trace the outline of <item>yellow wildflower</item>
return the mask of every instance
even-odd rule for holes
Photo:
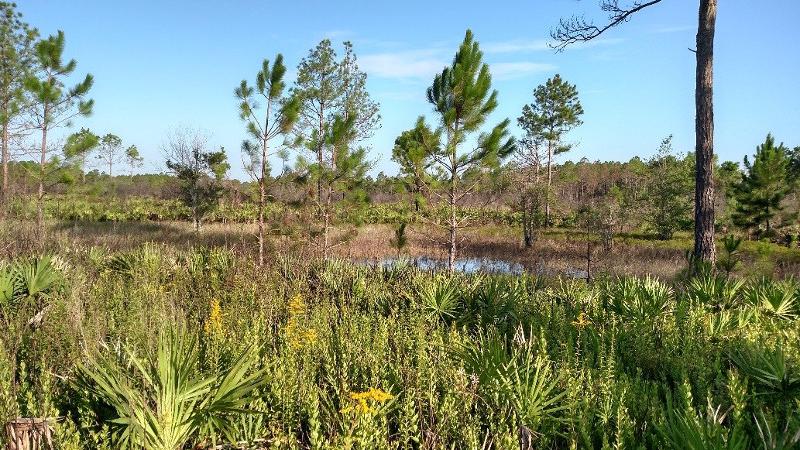
[[[299,294],[295,294],[297,295],[293,296],[289,303],[289,315],[294,316],[303,315],[306,311],[302,296]]]
[[[341,410],[342,413],[357,412],[355,413],[363,414],[372,413],[376,411],[370,404],[371,401],[374,404],[381,404],[395,397],[390,394],[380,389],[373,388],[369,388],[369,390],[362,392],[351,392],[349,396],[352,401],[350,405]]]
[[[572,324],[579,328],[581,328],[591,324],[591,321],[589,320],[587,315],[583,312],[581,312],[576,320],[572,322]]]
[[[289,301],[289,316],[287,324],[284,329],[287,342],[291,348],[297,350],[308,345],[315,343],[317,339],[317,332],[312,328],[305,328],[302,323],[305,316],[306,309],[301,295],[296,295]]]
[[[215,334],[222,334],[223,329],[222,326],[222,311],[219,300],[215,299],[212,299],[210,305],[210,310],[209,315],[204,325],[204,330],[208,335]]]

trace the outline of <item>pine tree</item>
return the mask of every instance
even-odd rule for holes
[[[715,202],[713,175],[714,161],[713,141],[714,129],[713,106],[713,56],[717,9],[717,0],[698,0],[698,23],[696,37],[695,94],[695,194],[694,207],[695,221],[694,244],[694,258],[698,261],[704,261],[713,265],[716,257],[715,236]],[[550,33],[555,42],[554,48],[561,50],[574,43],[585,42],[595,39],[614,27],[627,22],[635,15],[642,11],[660,3],[663,0],[639,0],[620,3],[620,0],[599,0],[600,9],[608,14],[608,23],[597,25],[581,16],[573,16],[568,19],[561,19],[558,27]]]
[[[356,56],[351,42],[345,40],[343,44],[345,52],[344,56],[338,65],[338,79],[341,84],[341,95],[338,107],[338,113],[346,120],[350,114],[355,114],[355,120],[353,124],[354,136],[354,141],[359,143],[371,137],[376,130],[381,127],[381,116],[379,112],[379,106],[370,96],[366,88],[367,74],[359,69]]]
[[[357,179],[344,180],[340,177],[359,174],[353,167],[365,167],[369,165],[366,159],[367,148],[359,145],[373,133],[380,123],[379,106],[371,98],[366,88],[366,74],[359,69],[356,57],[349,42],[344,42],[345,56],[340,62],[330,41],[326,39],[320,42],[299,64],[296,85],[292,90],[292,95],[297,97],[301,102],[296,130],[305,148],[313,153],[315,161],[310,162],[301,156],[298,160],[298,169],[305,174],[299,179],[304,182],[310,182],[316,185],[316,191],[308,197],[315,205],[317,219],[321,222],[321,242],[322,254],[326,256],[332,244],[329,234],[331,226],[331,208],[335,200],[331,196],[342,184],[351,183],[358,185],[361,181]],[[336,165],[341,164],[351,164],[358,155],[362,161],[344,170]],[[359,195],[360,189],[355,189],[351,195],[345,195],[346,199],[353,199]]]
[[[457,216],[457,209],[474,190],[477,185],[477,181],[465,186],[464,179],[471,173],[499,168],[500,161],[515,149],[515,142],[507,130],[509,123],[507,119],[494,126],[489,133],[480,133],[473,148],[467,151],[462,150],[468,144],[467,137],[480,130],[487,118],[497,108],[497,90],[491,90],[491,77],[488,65],[482,62],[482,54],[471,30],[467,30],[465,37],[454,57],[452,65],[444,68],[442,72],[436,75],[431,86],[427,90],[427,100],[433,105],[439,124],[435,134],[443,136],[444,142],[439,148],[430,148],[431,168],[445,171],[447,191],[443,196],[448,206],[449,214],[445,227],[448,231],[448,269],[453,271],[458,248],[458,230],[466,226],[467,222]]]
[[[258,216],[258,257],[259,265],[263,265],[265,244],[264,231],[264,213],[267,197],[267,182],[270,175],[269,158],[288,145],[287,138],[297,120],[300,104],[299,99],[295,96],[284,98],[285,83],[283,79],[286,72],[282,54],[278,54],[272,67],[267,59],[263,60],[261,70],[257,73],[255,87],[249,87],[245,79],[235,90],[235,95],[240,102],[240,118],[247,123],[247,131],[251,138],[242,142],[242,149],[249,159],[246,169],[257,182],[259,187]],[[271,150],[270,141],[280,136],[284,137],[284,141]],[[264,102],[263,111],[259,112],[260,107],[256,99]]]
[[[81,177],[81,182],[85,182],[85,163],[87,156],[101,146],[101,138],[87,128],[83,128],[79,131],[68,136],[63,149],[63,161],[57,158],[53,158],[48,163],[48,173],[44,178],[51,182],[71,184],[75,181],[73,176],[78,175]]]
[[[544,212],[545,200],[547,193],[547,187],[541,185],[541,170],[543,161],[547,159],[547,153],[543,140],[540,135],[527,133],[518,143],[517,150],[515,154],[516,180],[520,186],[519,201],[518,206],[522,213],[523,240],[525,247],[531,248],[537,237],[537,231],[546,224]]]
[[[35,54],[37,65],[37,73],[26,78],[25,87],[32,97],[33,103],[32,113],[35,126],[41,133],[37,204],[37,228],[40,234],[44,232],[44,213],[43,208],[45,193],[44,179],[46,174],[48,146],[48,133],[57,128],[71,125],[71,121],[76,117],[90,115],[95,101],[85,98],[93,84],[93,77],[88,73],[82,81],[70,88],[65,87],[66,79],[76,70],[77,62],[73,59],[63,63],[63,54],[65,43],[64,33],[60,31],[36,43]]]
[[[323,139],[325,147],[330,150],[330,160],[326,164],[309,163],[300,157],[298,164],[298,170],[307,174],[307,178],[318,182],[322,188],[320,200],[317,205],[321,219],[320,240],[319,245],[323,258],[328,259],[331,249],[343,243],[356,231],[353,227],[343,237],[337,238],[331,235],[331,229],[334,224],[335,205],[338,204],[352,210],[368,202],[364,187],[367,172],[371,166],[371,162],[367,160],[367,151],[365,147],[356,145],[357,136],[356,127],[358,122],[356,114],[350,113],[347,118],[336,114],[328,125]]]
[[[128,166],[133,169],[142,167],[144,158],[140,154],[138,148],[134,145],[130,145],[125,151],[125,160]],[[132,174],[132,169],[130,173]]]
[[[431,183],[431,178],[426,176],[426,171],[431,163],[428,154],[438,152],[440,137],[424,123],[424,117],[419,117],[414,128],[403,132],[396,138],[392,153],[392,160],[400,166],[400,172],[398,176],[403,184],[406,191],[411,194],[412,202],[415,211],[419,212],[425,200],[424,194],[426,185]]]
[[[114,134],[108,133],[101,138],[97,158],[101,160],[108,169],[107,174],[108,172],[109,177],[113,176],[113,168],[114,164],[121,162],[124,157],[122,139]]]
[[[18,121],[29,103],[24,86],[25,79],[30,76],[33,71],[35,62],[34,49],[35,42],[38,37],[38,32],[23,21],[22,14],[16,11],[16,4],[8,2],[0,2],[0,125],[2,129],[0,133],[0,157],[2,164],[2,183],[0,187],[0,202],[4,201],[8,194],[9,184],[9,163],[10,159],[9,142],[14,132],[26,125]]]
[[[115,165],[125,163],[132,167],[140,163],[142,158],[139,155],[138,150],[135,146],[131,146],[124,148],[122,139],[118,136],[111,133],[108,133],[101,137],[96,152],[96,158],[101,161],[103,165],[107,167],[107,174],[113,184],[113,169]]]
[[[760,229],[763,225],[765,233],[770,233],[774,224],[772,222],[774,218],[782,209],[781,203],[792,188],[789,176],[789,151],[782,143],[776,147],[773,135],[768,134],[765,142],[757,147],[752,163],[745,156],[744,161],[745,169],[740,182],[734,189],[737,201],[737,207],[734,216],[734,222],[741,227],[748,229]]]
[[[534,103],[523,106],[522,114],[518,119],[518,124],[525,130],[527,140],[534,143],[543,143],[546,149],[547,187],[545,197],[545,217],[547,226],[551,224],[551,212],[553,161],[554,156],[569,151],[571,147],[562,141],[565,134],[582,123],[580,117],[584,112],[579,100],[576,87],[561,79],[560,75],[556,74],[553,78],[548,79],[545,84],[538,86],[534,91]]]
[[[320,42],[299,64],[296,85],[292,91],[302,102],[297,130],[305,145],[315,155],[317,165],[325,164],[325,142],[324,138],[328,125],[339,110],[338,105],[342,90],[336,53],[330,41],[326,39]],[[316,201],[321,203],[322,193],[322,180],[317,179]]]
[[[681,160],[672,155],[672,135],[662,141],[657,154],[649,163],[651,169],[649,181],[647,185],[647,194],[650,206],[647,211],[648,222],[655,231],[659,239],[664,240],[671,239],[675,232],[684,226],[690,219],[693,189],[691,170],[692,159],[688,158]]]

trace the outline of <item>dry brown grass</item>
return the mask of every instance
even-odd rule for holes
[[[509,227],[486,226],[464,230],[459,257],[497,259],[521,264],[528,270],[547,273],[562,273],[577,269],[586,270],[586,242],[580,234],[563,235],[559,233],[543,235],[532,248],[527,249],[522,245],[520,231]],[[611,253],[605,253],[593,244],[591,268],[593,273],[605,272],[617,275],[652,275],[669,278],[674,277],[686,265],[683,249],[649,247],[618,241]],[[339,252],[339,256],[360,260],[377,260],[397,252],[390,244],[395,229],[388,225],[369,225],[359,229],[358,235]],[[433,228],[417,226],[407,230],[408,246],[403,251],[403,255],[414,257],[424,256],[439,258],[447,258],[446,248],[441,244],[444,240],[444,232]]]
[[[50,223],[44,239],[38,239],[34,224],[17,221],[0,221],[0,259],[10,259],[20,255],[61,251],[72,247],[101,246],[113,251],[135,248],[147,242],[163,243],[181,248],[197,246],[227,247],[238,253],[252,255],[256,247],[256,227],[252,224],[207,224],[198,232],[187,222],[130,222]],[[584,235],[573,230],[551,230],[544,233],[531,249],[523,248],[520,230],[503,226],[484,226],[463,230],[459,258],[486,258],[520,264],[532,272],[554,274],[586,269],[586,241]],[[610,253],[603,252],[596,243],[592,246],[592,274],[606,273],[614,275],[650,275],[672,279],[686,267],[685,252],[692,246],[688,235],[669,241],[655,241],[635,236],[618,236]],[[333,251],[336,256],[357,260],[375,261],[397,255],[397,250],[390,244],[395,229],[389,225],[367,225],[358,229],[354,237]],[[739,271],[740,275],[772,274],[781,277],[800,274],[800,251],[779,248],[774,246],[765,256],[763,247],[758,251],[752,249],[745,252],[745,262]],[[444,244],[444,230],[414,224],[407,229],[408,245],[402,252],[404,256],[446,259],[447,253]],[[318,253],[316,246],[301,234],[279,235],[276,229],[269,241],[271,253],[311,259]]]

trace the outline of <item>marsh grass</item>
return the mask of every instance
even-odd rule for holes
[[[688,436],[710,445],[744,436],[752,444],[766,439],[790,443],[799,428],[797,380],[800,361],[797,284],[760,279],[690,282],[609,277],[600,283],[547,277],[428,273],[410,266],[388,268],[276,255],[269,266],[260,270],[249,256],[226,247],[157,243],[134,244],[144,233],[116,248],[74,243],[57,251],[59,277],[66,283],[40,300],[49,308],[39,327],[4,332],[3,350],[13,337],[21,342],[17,351],[0,351],[0,404],[7,415],[65,417],[56,430],[60,449],[119,448],[115,424],[121,414],[89,385],[76,382],[82,367],[91,371],[91,358],[108,358],[108,348],[126,348],[147,366],[167,333],[183,329],[196,354],[191,371],[200,379],[217,379],[236,365],[236,357],[251,349],[258,355],[247,373],[264,373],[250,401],[239,411],[226,411],[226,439],[248,448],[518,448],[521,437],[537,448],[683,447]],[[206,434],[193,427],[180,445],[207,445]],[[0,314],[26,324],[28,318],[3,304]],[[711,285],[715,295],[697,295]]]

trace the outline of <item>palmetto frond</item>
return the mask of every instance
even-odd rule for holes
[[[194,440],[230,435],[235,425],[232,414],[244,412],[244,406],[251,400],[254,390],[264,382],[263,372],[254,369],[256,359],[253,351],[245,351],[226,372],[207,375],[200,374],[198,367],[198,348],[196,339],[184,331],[162,333],[156,354],[142,359],[129,348],[122,348],[116,356],[106,345],[101,352],[90,356],[81,369],[81,379],[88,389],[113,408],[117,417],[110,421],[116,429],[120,448],[143,448],[155,450],[175,450]]]

